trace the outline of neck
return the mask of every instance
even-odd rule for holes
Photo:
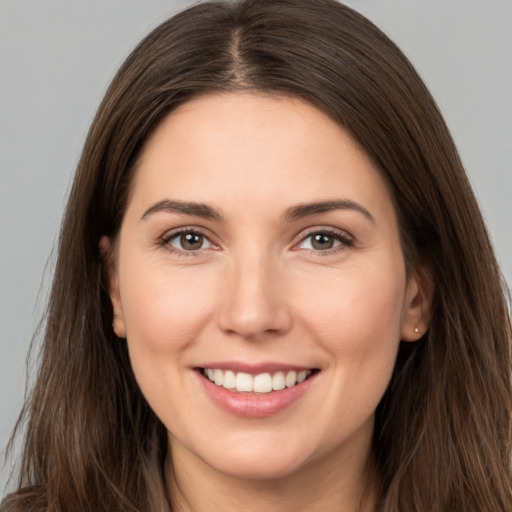
[[[298,510],[305,512],[335,511],[340,512],[375,512],[377,475],[369,462],[369,457],[361,464],[354,464],[354,460],[340,459],[331,454],[303,467],[292,474],[270,479],[259,479],[243,478],[218,472],[189,452],[179,442],[172,442],[171,447],[173,455],[167,459],[165,468],[167,485],[170,493],[173,512],[209,512],[213,510],[254,512],[264,510],[279,512]]]

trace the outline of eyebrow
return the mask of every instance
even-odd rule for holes
[[[205,204],[201,203],[172,200],[163,200],[158,202],[146,210],[140,219],[142,220],[151,215],[160,212],[165,212],[182,214],[200,217],[206,219],[221,221],[223,220],[223,215],[217,210]]]
[[[330,200],[320,202],[301,204],[288,208],[285,212],[283,216],[286,221],[292,221],[301,219],[310,216],[336,210],[353,210],[362,214],[375,225],[376,222],[373,216],[365,207],[358,203],[350,200]]]
[[[291,207],[286,210],[283,215],[283,219],[288,222],[298,220],[310,216],[336,210],[353,210],[362,214],[373,223],[376,223],[375,219],[367,209],[358,203],[350,200],[331,200],[327,201],[300,204]],[[142,220],[151,215],[160,212],[165,212],[189,215],[211,220],[223,221],[224,217],[219,211],[206,204],[201,203],[173,200],[163,200],[156,203],[146,210],[140,219]]]

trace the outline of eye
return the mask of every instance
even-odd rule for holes
[[[302,239],[298,247],[302,249],[318,251],[328,251],[334,249],[340,249],[347,246],[351,246],[354,242],[346,236],[345,236],[340,233],[328,231],[319,231],[311,233]]]
[[[193,252],[211,248],[213,247],[213,245],[206,236],[199,232],[192,230],[186,230],[176,233],[176,232],[168,236],[163,239],[164,244],[168,246],[172,250],[187,252]]]

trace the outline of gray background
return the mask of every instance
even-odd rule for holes
[[[29,343],[43,309],[51,276],[52,252],[73,170],[78,159],[88,126],[109,81],[131,48],[151,29],[191,1],[137,0],[0,0],[0,440],[0,450],[5,445],[22,402],[25,383],[25,359]],[[457,143],[485,216],[507,280],[512,284],[512,244],[510,224],[512,219],[512,0],[352,0],[346,2],[370,18],[394,39],[414,63],[438,102]],[[9,471],[5,468],[0,473],[0,497]]]

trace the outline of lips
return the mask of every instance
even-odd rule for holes
[[[260,418],[274,415],[284,410],[302,397],[311,386],[320,370],[301,367],[285,367],[281,365],[273,364],[252,366],[244,364],[215,363],[196,368],[196,373],[205,392],[215,404],[225,411],[236,416],[248,418]]]

